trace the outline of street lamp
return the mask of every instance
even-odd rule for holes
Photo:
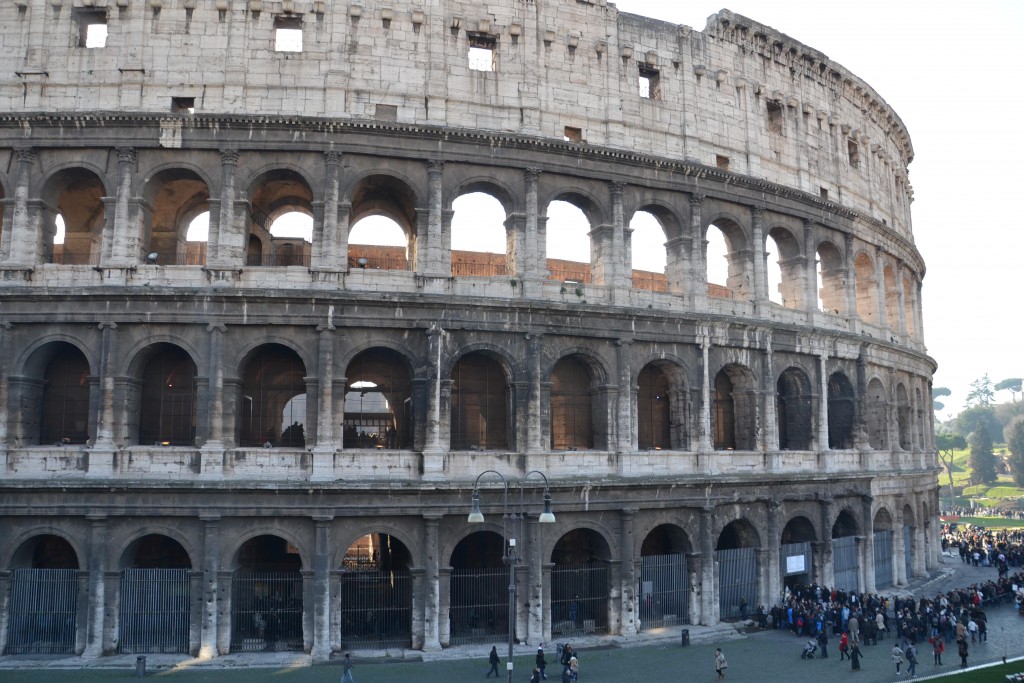
[[[515,536],[510,534],[516,531],[515,526],[517,522],[520,535],[522,534],[522,523],[526,516],[523,495],[524,483],[533,474],[539,475],[544,481],[544,510],[538,517],[538,523],[555,523],[555,517],[551,510],[551,496],[546,475],[537,470],[529,471],[519,482],[519,502],[518,509],[514,511],[509,510],[508,480],[500,473],[494,470],[487,470],[477,475],[472,492],[472,508],[466,522],[472,524],[484,523],[484,518],[480,506],[479,480],[486,474],[493,474],[502,480],[504,493],[503,502],[502,535],[505,540],[501,561],[509,567],[508,642],[508,660],[506,665],[509,683],[513,681],[513,646],[515,619],[516,593],[515,570],[518,558],[516,549],[517,545]]]

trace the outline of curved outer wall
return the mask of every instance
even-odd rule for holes
[[[936,472],[930,392],[934,363],[925,353],[920,297],[925,266],[912,241],[908,166],[914,154],[904,124],[871,87],[820,53],[754,21],[722,11],[702,31],[626,14],[603,2],[510,3],[345,4],[295,0],[134,2],[23,0],[0,7],[0,275],[0,583],[16,585],[14,569],[44,566],[26,550],[40,537],[66,539],[84,575],[71,650],[90,656],[125,650],[118,571],[133,567],[134,541],[153,533],[180,544],[192,570],[187,652],[212,657],[241,645],[230,587],[246,539],[279,535],[303,567],[297,648],[323,659],[354,644],[344,635],[346,548],[368,534],[383,534],[408,549],[410,577],[407,647],[432,649],[456,642],[457,544],[476,530],[464,521],[476,475],[492,469],[513,481],[539,469],[549,480],[557,517],[554,527],[526,525],[515,620],[517,636],[533,643],[579,628],[643,637],[646,557],[670,555],[684,561],[686,610],[667,623],[713,624],[733,616],[722,582],[727,551],[749,549],[751,602],[770,604],[783,588],[790,544],[807,541],[805,580],[872,590],[927,573],[938,564]],[[301,442],[277,432],[253,441],[245,418],[257,360],[287,358],[306,403]],[[451,251],[452,201],[470,190],[498,197],[506,213],[507,252],[482,275],[464,265],[475,256]],[[373,372],[404,373],[398,435],[371,445],[347,437],[354,380],[370,357],[387,358]],[[148,413],[173,410],[150,400],[154,357],[195,364],[188,442],[151,446]],[[548,203],[559,198],[579,206],[590,221],[591,260],[566,277],[545,254]],[[501,448],[457,436],[473,371],[466,357],[488,362],[499,384]],[[558,569],[588,553],[604,562],[596,617],[579,619],[559,598]],[[655,215],[665,232],[668,267],[652,287],[631,267],[629,219],[640,209]],[[348,228],[374,213],[394,218],[409,237],[402,264],[374,267],[374,254],[348,244]],[[79,368],[80,423],[51,435],[55,358]],[[312,243],[284,244],[267,233],[268,221],[288,208],[313,216]],[[717,289],[706,282],[705,234],[712,223],[726,234],[729,281]],[[199,261],[186,259],[187,221],[209,210],[210,234]],[[6,653],[19,629],[9,589],[0,591]],[[275,51],[274,33],[280,27],[302,30],[302,52]],[[499,515],[501,491],[488,474],[480,496],[489,520]],[[768,300],[767,259],[780,258],[782,305]],[[106,23],[106,47],[80,47],[85,24]],[[494,71],[469,69],[470,44],[492,50]],[[661,433],[645,431],[655,404],[668,396]],[[63,248],[53,243],[58,213],[68,225]],[[782,254],[767,254],[770,235]]]

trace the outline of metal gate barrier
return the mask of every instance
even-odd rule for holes
[[[893,534],[892,530],[874,531],[874,556],[875,586],[876,590],[893,586]]]
[[[783,544],[780,548],[780,576],[785,577],[804,577],[801,582],[808,585],[813,582],[813,558],[811,542],[800,542],[802,543]]]
[[[453,569],[450,580],[450,644],[502,642],[508,639],[509,573],[507,568],[483,568],[479,569]]]
[[[303,581],[300,572],[256,572],[239,570],[234,573],[232,581],[232,593],[231,652],[278,651],[303,651]]]
[[[411,646],[412,580],[408,570],[371,570],[367,571],[344,571],[341,576],[341,641],[343,649],[372,648],[407,648]]]
[[[638,593],[640,600],[640,630],[676,625],[689,622],[688,602],[689,592],[686,557],[682,554],[641,556],[640,589]]]
[[[557,565],[551,569],[551,622],[552,634],[558,634],[562,636],[577,636],[595,633],[608,633],[609,567],[607,563],[598,561],[591,563]]]
[[[759,602],[756,549],[751,547],[715,551],[715,560],[718,565],[720,618],[725,619],[742,617],[741,606],[746,601],[748,615],[754,611]]]
[[[909,580],[913,575],[913,531],[910,525],[904,525],[903,530],[903,543],[906,578]]]
[[[14,569],[11,584],[8,635],[5,654],[73,654],[75,649],[78,585],[78,569]]]
[[[855,536],[832,538],[833,562],[836,589],[848,592],[859,592],[860,588],[858,579],[859,561],[857,549],[857,541]]]
[[[188,569],[151,569],[123,569],[120,584],[119,653],[187,653],[189,649],[190,586]]]

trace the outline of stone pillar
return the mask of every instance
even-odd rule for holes
[[[804,266],[803,270],[805,281],[805,309],[809,314],[819,310],[818,303],[817,268],[815,233],[812,220],[803,220],[804,234]]]
[[[232,629],[232,587],[234,572],[228,569],[217,571],[218,594],[217,607],[218,612],[216,629],[217,654],[222,655],[228,655],[231,649]]]
[[[636,635],[640,630],[639,607],[637,597],[638,577],[637,564],[634,556],[635,550],[634,517],[636,510],[631,508],[625,508],[620,511],[621,548],[620,552],[622,560],[621,565],[621,635],[630,636]]]
[[[903,515],[901,511],[897,516],[896,526],[892,537],[893,549],[893,582],[895,586],[904,587],[908,584],[908,578],[906,574],[906,559],[904,535],[905,529],[903,521]]]
[[[616,342],[616,353],[618,376],[617,382],[616,439],[616,449],[619,453],[620,467],[622,463],[622,455],[635,450],[634,438],[636,433],[634,416],[632,414],[632,399],[633,395],[631,357],[631,347],[633,343],[631,339],[620,339]]]
[[[439,590],[439,536],[438,529],[441,515],[431,513],[423,516],[424,524],[424,576],[421,594],[424,602],[423,621],[423,630],[424,638],[423,651],[435,651],[440,650],[439,630],[440,613]]]
[[[856,278],[856,271],[854,263],[854,236],[850,233],[843,233],[844,243],[844,268],[846,272],[846,276],[844,281],[845,289],[846,316],[850,321],[859,319],[857,305]]]
[[[533,298],[539,296],[542,285],[547,276],[546,249],[546,232],[544,222],[540,220],[538,201],[538,182],[541,171],[536,168],[526,168],[524,172],[525,202],[524,240],[522,246],[522,256],[521,263],[517,263],[517,272],[524,280],[524,295]]]
[[[770,297],[768,290],[765,247],[764,222],[764,206],[752,206],[751,211],[751,234],[753,257],[753,301],[756,309],[769,303]]]
[[[108,530],[107,517],[103,515],[85,515],[91,526],[88,558],[89,576],[89,593],[87,639],[83,657],[88,658],[95,658],[103,655],[103,639],[105,612],[105,576],[107,568],[107,550]]]
[[[115,384],[111,366],[115,352],[117,323],[103,322],[97,326],[101,331],[101,342],[97,372],[98,384],[98,393],[97,410],[94,421],[95,428],[93,445],[89,449],[87,477],[110,477],[113,473],[115,448],[113,440],[114,410],[114,394]]]
[[[686,296],[692,298],[693,284],[691,274],[690,261],[692,257],[693,239],[690,234],[670,239],[665,244],[667,257],[666,268],[667,290],[673,294]]]
[[[207,410],[208,425],[206,429],[207,439],[201,448],[201,456],[200,478],[223,478],[223,458],[225,449],[223,404],[224,398],[223,336],[226,332],[226,326],[220,323],[211,323],[206,326],[209,335]]]
[[[9,405],[9,381],[8,383],[11,339],[12,335],[11,330],[13,326],[10,322],[2,321],[0,325],[0,472],[7,472],[8,422],[10,418]],[[0,599],[2,599],[3,592],[0,590]]]
[[[689,260],[690,266],[687,274],[688,286],[688,291],[692,293],[692,302],[694,310],[706,310],[708,305],[707,260],[707,241],[702,218],[702,206],[705,196],[701,194],[692,194],[689,199],[690,217],[690,231],[692,238],[692,254]]]
[[[314,596],[313,615],[313,646],[311,652],[312,658],[317,661],[327,661],[331,655],[330,630],[330,559],[331,555],[330,528],[333,515],[325,515],[312,518],[315,525],[315,543],[313,589]]]
[[[244,265],[245,244],[235,245],[231,237],[235,224],[236,177],[239,154],[237,149],[222,149],[220,153],[221,157],[221,180],[220,213],[215,217],[211,211],[207,250],[207,267],[213,269],[224,269]],[[237,256],[241,257],[241,261],[233,259],[233,251],[238,251]]]
[[[426,331],[428,342],[427,372],[428,376],[427,386],[426,439],[423,451],[423,479],[435,480],[444,478],[444,455],[445,449],[440,439],[441,423],[442,377],[441,379],[443,346],[445,331],[435,322]]]
[[[701,625],[712,626],[719,624],[718,591],[715,573],[714,539],[712,538],[714,518],[714,507],[705,507],[700,510],[700,541],[702,561],[701,566]]]
[[[767,543],[762,545],[761,550],[766,553],[767,566],[760,565],[759,569],[761,574],[766,576],[766,591],[761,594],[760,603],[774,604],[781,594],[781,542],[780,517],[780,501],[771,500],[766,503],[767,523]],[[751,608],[756,610],[756,604],[752,604]]]
[[[537,454],[547,450],[543,437],[542,406],[542,393],[541,386],[543,381],[541,364],[543,351],[542,343],[543,335],[531,331],[526,335],[527,343],[527,369],[529,385],[528,389],[527,425],[527,454]]]
[[[428,193],[429,204],[428,209],[426,249],[419,252],[420,260],[417,264],[417,271],[427,276],[448,278],[451,273],[451,262],[450,253],[443,250],[444,241],[443,228],[443,172],[444,162],[439,160],[431,160],[426,163],[427,167]]]
[[[203,582],[202,618],[200,640],[199,659],[209,659],[217,657],[219,577],[219,556],[220,552],[219,535],[219,516],[200,516],[203,523],[203,547],[202,564]]]
[[[910,336],[910,332],[907,323],[905,312],[906,291],[904,291],[903,276],[904,264],[898,260],[895,274],[898,303],[898,334],[904,339]]]
[[[835,502],[831,497],[823,497],[820,502],[821,516],[822,558],[821,577],[821,584],[827,586],[834,586],[835,582],[834,555],[832,537],[832,529],[835,519]]]
[[[612,213],[611,220],[612,225],[611,259],[611,283],[613,287],[612,300],[616,304],[628,302],[628,289],[631,283],[631,263],[628,258],[630,250],[627,245],[626,235],[627,227],[625,223],[623,202],[624,182],[612,181],[609,186]]]
[[[334,479],[334,454],[338,446],[334,428],[333,406],[334,374],[333,364],[335,327],[330,323],[318,327],[318,371],[317,432],[316,444],[312,453],[313,461],[311,481],[328,481]]]
[[[412,587],[413,603],[412,607],[411,624],[412,637],[411,642],[412,649],[424,649],[424,620],[426,591],[424,577],[424,569],[420,567],[411,567],[410,572]]]
[[[14,153],[17,163],[14,175],[13,199],[14,205],[10,227],[2,231],[0,249],[5,265],[12,266],[31,267],[41,258],[40,249],[43,239],[38,212],[33,221],[29,206],[29,197],[32,167],[36,159],[36,154],[34,148],[23,146],[15,146]]]
[[[885,278],[885,269],[883,259],[883,253],[880,246],[876,246],[875,251],[875,272],[877,303],[877,318],[879,327],[892,329],[894,323],[888,319],[887,308],[887,294]]]
[[[318,232],[314,227],[313,256],[311,260],[311,269],[315,271],[347,271],[347,249],[345,256],[345,260],[341,260],[339,246],[341,239],[339,232],[339,181],[342,152],[330,150],[324,152],[325,176],[322,226]]]
[[[117,179],[113,223],[113,229],[107,236],[110,241],[102,246],[104,265],[126,267],[136,263],[142,250],[141,239],[141,224],[130,220],[130,206],[132,199],[132,175],[136,160],[136,149],[129,147],[117,147],[116,151],[118,160],[117,167]]]
[[[686,582],[686,588],[688,592],[688,611],[687,618],[689,624],[703,624],[701,615],[703,601],[702,594],[703,558],[702,554],[698,552],[685,554],[687,571]]]
[[[923,344],[923,326],[922,303],[922,281],[916,278],[914,285],[916,288],[916,295],[914,299],[914,326],[916,338],[919,344]]]
[[[828,424],[829,420],[828,411],[828,370],[827,366],[828,358],[828,353],[823,351],[818,356],[819,382],[819,391],[817,431],[817,450],[820,452],[830,450]]]
[[[876,593],[875,570],[873,520],[872,507],[873,497],[865,494],[862,498],[862,503],[865,532],[863,554],[864,580],[861,584],[865,592]]]
[[[703,378],[700,417],[699,440],[699,451],[707,453],[713,449],[713,444],[711,438],[711,423],[710,400],[711,402],[709,363],[709,349],[711,345],[710,336],[706,328],[701,331],[699,340],[701,347],[701,362]],[[705,562],[710,562],[709,556],[705,555]]]
[[[534,642],[538,643],[546,641],[544,618],[546,611],[546,595],[544,591],[543,560],[543,541],[539,523],[535,517],[526,517],[526,528],[528,547],[526,558],[528,565],[528,575],[527,579],[528,587],[527,603],[529,612],[526,634],[528,642]]]
[[[773,361],[773,345],[772,333],[770,329],[764,332],[764,341],[762,383],[760,394],[763,398],[763,429],[764,441],[762,446],[765,451],[778,451],[780,447],[778,432],[778,423],[776,405],[777,386],[775,381]]]
[[[755,555],[758,579],[756,596],[748,596],[748,617],[756,611],[756,606],[767,600],[766,596],[770,594],[771,577],[775,576],[777,581],[779,570],[778,562],[779,550],[777,543],[774,556],[776,561],[774,568],[769,566],[772,560],[772,554],[769,549],[761,547],[755,548]]]

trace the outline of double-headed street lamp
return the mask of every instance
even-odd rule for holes
[[[532,475],[539,475],[544,481],[544,510],[538,517],[538,523],[555,523],[555,517],[551,511],[551,496],[546,476],[538,470],[529,471],[519,482],[519,504],[517,510],[511,511],[509,507],[509,482],[502,474],[494,470],[486,470],[478,475],[474,484],[472,495],[472,508],[467,520],[471,524],[484,523],[484,517],[480,508],[479,480],[486,474],[493,474],[502,480],[504,492],[502,526],[502,534],[505,542],[501,561],[509,567],[508,642],[508,660],[506,665],[509,683],[513,681],[513,647],[515,620],[516,594],[515,569],[519,558],[517,554],[516,527],[520,536],[522,535],[522,523],[526,516],[523,495],[524,483]]]

